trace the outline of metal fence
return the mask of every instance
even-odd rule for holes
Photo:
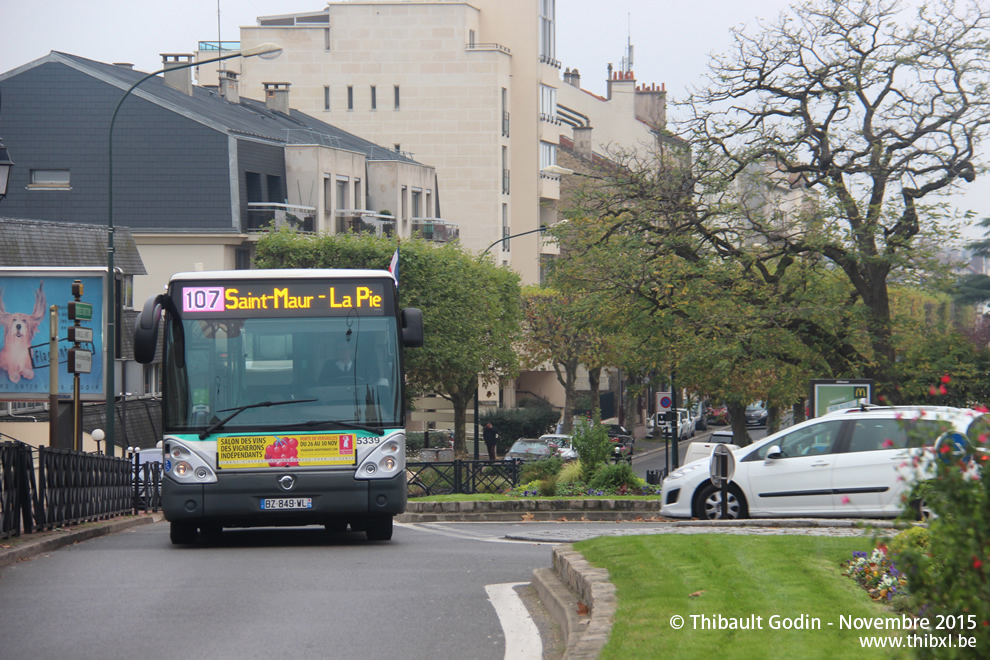
[[[518,485],[521,461],[476,461],[456,460],[449,462],[419,462],[407,463],[406,469],[408,496],[413,497],[452,494],[498,493]]]
[[[137,464],[136,460],[44,447],[35,448],[15,441],[0,443],[0,539],[27,533],[53,529],[60,526],[105,519],[132,512],[158,510],[160,504],[161,463]]]

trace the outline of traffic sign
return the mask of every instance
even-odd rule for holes
[[[79,326],[70,326],[67,328],[68,332],[68,341],[80,343],[92,343],[93,339],[93,329]]]
[[[68,301],[68,320],[81,320],[88,321],[92,320],[93,307],[91,303],[86,303],[75,301]]]
[[[724,482],[731,482],[735,468],[735,459],[729,448],[723,444],[717,444],[713,451],[710,462],[710,478],[712,483],[715,487],[720,488],[724,485]]]
[[[657,400],[656,398],[657,403],[656,407],[658,412],[666,412],[671,410],[672,406],[672,399],[671,392],[659,392],[656,394]]]
[[[92,368],[92,352],[80,349],[70,349],[68,352],[68,372],[73,374],[90,373]]]

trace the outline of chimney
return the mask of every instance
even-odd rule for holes
[[[236,72],[224,69],[219,71],[219,93],[221,97],[231,103],[240,104],[238,76]]]
[[[287,115],[290,113],[289,98],[289,91],[290,83],[268,83],[264,83],[266,107],[271,111],[280,112]]]
[[[165,71],[164,76],[164,81],[166,85],[187,95],[193,96],[193,89],[191,79],[191,67],[175,70],[170,70],[174,67],[182,65],[188,65],[192,60],[193,56],[190,54],[171,54],[163,53],[161,55]]]
[[[573,148],[575,153],[587,161],[591,162],[593,156],[592,141],[592,126],[582,126],[573,128]]]
[[[573,86],[578,89],[582,88],[581,87],[580,76],[579,70],[576,68],[571,71],[571,76],[570,81]]]
[[[637,86],[635,96],[635,113],[636,119],[645,123],[654,128],[666,128],[666,94],[665,85],[658,86],[654,83],[650,85]]]

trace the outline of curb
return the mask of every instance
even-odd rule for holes
[[[533,583],[540,599],[551,616],[561,629],[565,643],[564,660],[591,660],[598,658],[609,638],[617,607],[615,588],[609,579],[607,570],[595,568],[568,544],[554,547],[552,557],[552,568],[542,568],[534,570]]]
[[[77,526],[13,537],[0,542],[5,544],[12,541],[22,541],[0,551],[0,569],[22,560],[28,559],[43,553],[50,552],[62,547],[93,538],[119,532],[136,526],[149,524],[161,521],[164,517],[161,513],[133,515],[103,522],[87,523]]]

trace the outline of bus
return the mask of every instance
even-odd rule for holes
[[[404,511],[406,503],[403,348],[423,346],[422,312],[415,308],[400,309],[395,279],[385,270],[290,269],[175,273],[165,293],[148,299],[134,326],[134,359],[145,364],[154,361],[162,329],[162,505],[172,544],[187,545],[231,527],[323,525],[330,531],[364,531],[368,540],[390,540],[394,516]]]

